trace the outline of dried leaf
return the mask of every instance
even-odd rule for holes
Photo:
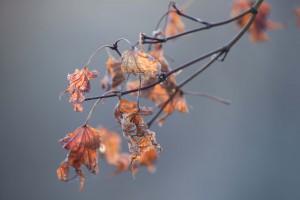
[[[189,112],[187,104],[184,96],[182,91],[179,91],[172,100],[171,102],[166,105],[163,111],[164,111],[165,115],[162,117],[158,119],[158,123],[161,127],[167,117],[172,114],[176,110],[182,113],[187,113]],[[161,104],[159,107],[162,106]]]
[[[159,85],[156,85],[151,88],[141,91],[140,96],[141,94],[141,97],[148,99],[153,102],[154,102],[157,107],[159,105],[167,100],[169,95],[168,95],[167,91],[162,85],[158,84]],[[128,83],[127,88],[129,90],[138,88],[139,81],[135,81],[135,82]],[[142,84],[142,87],[147,85],[151,83],[151,81],[147,81]],[[131,93],[136,95],[138,94],[136,93]]]
[[[137,104],[136,102],[132,102],[122,99],[121,99],[116,106],[114,111],[114,115],[117,121],[121,124],[122,115],[126,113],[128,113],[136,111],[138,108],[137,109]]]
[[[294,12],[297,18],[297,24],[300,28],[300,7],[295,7],[294,10]]]
[[[155,166],[156,162],[157,164],[158,155],[157,151],[154,149],[150,149],[150,150],[145,152],[142,154],[141,155],[138,162],[138,166],[137,168],[141,166],[146,166],[149,172],[154,173],[156,171]],[[136,168],[135,173],[137,170]]]
[[[251,26],[248,30],[250,34],[250,39],[252,42],[256,42],[269,41],[267,34],[265,32],[269,29],[277,29],[282,28],[285,26],[281,23],[276,23],[270,20],[269,21],[269,16],[271,9],[271,8],[269,4],[265,2],[263,2],[260,6],[259,11],[252,25]],[[235,0],[235,1],[232,7],[232,16],[235,16],[245,11],[251,7],[252,6],[254,2],[250,0]],[[240,27],[244,27],[249,20],[251,16],[251,14],[249,14],[238,20],[237,21],[237,25]]]
[[[161,64],[155,59],[150,55],[144,52],[144,50],[140,51],[138,51],[135,47],[134,49],[128,50],[122,53],[122,63],[121,67],[123,72],[125,73],[134,74],[134,75],[143,77],[146,79],[153,77],[156,77],[160,72],[161,68]]]
[[[90,72],[87,67],[84,67],[82,70],[76,69],[74,73],[72,74],[68,74],[69,85],[66,91],[65,90],[65,94],[66,92],[71,94],[69,102],[73,104],[74,106],[74,110],[78,112],[82,112],[83,109],[82,104],[84,100],[85,99],[84,94],[90,90],[90,79],[95,78],[98,76],[98,72],[94,70]]]
[[[147,124],[145,123],[140,115],[144,115],[146,116],[152,114],[152,112],[150,108],[141,108],[139,111],[123,114],[121,121],[121,125],[124,137],[127,141],[129,149],[131,160],[131,162],[138,161],[141,154],[146,151],[149,146],[153,147],[151,148],[156,148],[160,150],[160,145],[156,143],[155,137],[155,133],[149,130]]]
[[[165,58],[163,54],[163,51],[162,46],[160,43],[159,45],[155,45],[154,49],[149,53],[152,56],[160,62],[161,66],[161,72],[166,72],[170,71],[170,67],[168,62]]]
[[[66,182],[68,181],[68,177],[67,179],[69,172],[69,163],[67,162],[63,162],[60,164],[60,168],[57,169],[57,173],[58,179]]]
[[[100,148],[100,152],[103,154],[104,158],[108,163],[108,164],[116,166],[117,168],[111,175],[111,176],[120,172],[128,170],[130,165],[130,158],[129,154],[125,153],[121,153],[121,138],[118,133],[110,131],[103,127],[100,128],[100,129],[102,141],[103,145]]]
[[[107,60],[106,65],[107,71],[105,76],[101,81],[102,89],[109,88],[112,90],[113,90],[117,87],[125,80],[125,76],[121,69],[121,66],[122,62],[117,60],[112,56],[110,54],[108,61]]]
[[[181,16],[177,14],[174,8],[170,9],[172,10],[169,10],[173,12],[169,12],[168,17],[167,25],[166,26],[165,33],[166,37],[170,37],[178,34],[183,32],[185,30],[185,26],[181,19]],[[183,12],[183,10],[180,11]]]
[[[77,175],[81,177],[80,191],[84,185],[84,181],[85,177],[81,170],[82,170],[82,165],[84,165],[88,168],[91,173],[98,174],[98,155],[97,151],[100,146],[100,134],[98,130],[87,125],[77,128],[73,133],[69,133],[65,138],[59,140],[59,143],[61,143],[65,149],[69,151],[69,153],[65,161],[61,165],[59,169],[58,167],[57,173],[59,180],[67,181],[68,172],[69,172],[68,166],[70,165],[74,168]]]
[[[159,108],[163,106],[164,104],[175,91],[176,83],[174,78],[174,80],[170,79],[172,80],[169,83],[169,88],[166,88],[166,85],[155,85],[154,87],[141,91],[141,96],[153,102]],[[188,107],[184,96],[182,91],[179,91],[175,96],[166,106],[163,111],[164,111],[165,115],[157,121],[161,127],[163,123],[166,118],[170,115],[177,110],[178,111],[182,113],[188,113]],[[128,84],[128,89],[136,89],[138,84],[138,82],[132,82]],[[148,82],[144,82],[142,86],[149,84]],[[136,95],[138,94],[136,93],[131,93]]]

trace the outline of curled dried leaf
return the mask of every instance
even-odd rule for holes
[[[123,114],[121,121],[121,125],[124,137],[127,141],[129,149],[131,160],[131,162],[138,161],[141,154],[150,149],[147,148],[156,148],[160,149],[160,145],[156,143],[155,137],[155,133],[149,130],[147,125],[144,121],[140,115],[148,115],[152,113],[152,111],[148,108],[142,108],[138,111],[132,112],[131,113]]]
[[[77,128],[73,133],[69,133],[65,138],[59,140],[59,143],[61,143],[65,149],[69,151],[69,153],[66,159],[60,166],[57,171],[58,179],[65,181],[69,180],[67,178],[69,170],[68,165],[72,166],[75,170],[76,174],[81,177],[80,191],[83,189],[85,176],[82,172],[82,165],[85,165],[91,173],[98,174],[98,155],[97,151],[100,146],[100,134],[98,130],[87,125]]]
[[[125,76],[121,69],[121,66],[122,62],[117,60],[111,55],[110,54],[108,61],[107,59],[106,65],[107,71],[105,77],[101,80],[101,84],[103,89],[108,88],[112,89],[112,90],[119,86],[125,79]]]
[[[82,112],[83,109],[82,104],[84,100],[85,99],[84,94],[90,90],[90,80],[97,77],[98,76],[98,72],[94,70],[95,71],[89,71],[87,67],[84,67],[82,70],[76,69],[74,73],[72,74],[68,74],[69,85],[65,93],[69,93],[71,94],[69,102],[73,104],[74,106],[74,110],[78,112]]]
[[[266,33],[265,32],[269,29],[277,29],[282,28],[285,26],[281,23],[277,23],[270,20],[269,21],[269,16],[271,9],[270,5],[268,3],[264,2],[260,5],[259,11],[253,23],[249,29],[247,30],[250,34],[250,39],[252,42],[256,42],[269,41],[269,39]],[[235,1],[232,7],[232,16],[235,16],[245,11],[250,8],[253,4],[254,2],[251,0],[235,0]],[[238,20],[237,21],[237,25],[240,27],[244,27],[249,20],[251,16],[251,14],[249,14]]]
[[[135,102],[129,101],[122,99],[121,99],[116,106],[114,111],[114,115],[116,119],[119,123],[121,123],[120,121],[122,117],[123,114],[133,112],[137,110],[138,109],[137,107],[137,103]]]
[[[137,48],[133,48],[135,49],[128,50],[122,53],[122,62],[121,67],[123,72],[125,73],[132,74],[143,77],[146,79],[153,77],[156,77],[160,72],[161,68],[161,64],[155,59],[150,55],[144,52],[144,50],[140,51],[137,50]]]

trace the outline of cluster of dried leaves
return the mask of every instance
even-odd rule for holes
[[[153,114],[152,108],[148,107],[140,107],[136,102],[124,100],[119,95],[119,101],[114,110],[114,116],[122,131],[123,137],[126,141],[128,145],[128,153],[122,151],[121,147],[122,143],[122,139],[119,133],[111,131],[102,126],[96,129],[85,124],[63,138],[59,141],[63,146],[69,152],[66,159],[62,162],[57,170],[57,175],[60,180],[66,181],[71,180],[68,176],[69,174],[69,166],[73,167],[77,176],[81,177],[80,189],[81,191],[84,185],[85,176],[82,170],[83,164],[91,173],[98,174],[98,151],[107,163],[116,167],[111,175],[130,170],[134,175],[140,167],[145,166],[151,172],[155,172],[155,164],[161,151],[161,147],[156,140],[156,134],[149,129],[143,118],[145,116],[149,116]],[[155,44],[152,50],[147,54],[143,47],[139,50],[135,47],[123,52],[119,61],[110,54],[106,66],[106,73],[104,77],[101,81],[102,88],[108,90],[117,90],[126,80],[126,75],[133,74],[142,81],[134,81],[127,84],[127,90],[136,89],[150,84],[156,82],[158,76],[161,72],[166,73],[171,71],[170,65],[165,57],[162,44]],[[140,92],[140,96],[153,102],[158,109],[162,109],[164,115],[158,119],[158,124],[161,126],[167,117],[176,111],[183,113],[188,113],[188,107],[184,96],[184,92],[178,88],[176,81],[176,74],[172,74],[163,82]],[[97,71],[89,71],[87,66],[80,70],[76,69],[74,73],[68,75],[69,85],[64,93],[70,93],[70,101],[74,106],[74,110],[81,113],[83,110],[82,104],[85,99],[85,93],[89,92],[90,88],[90,80],[95,78],[99,75]],[[264,2],[261,6],[257,17],[249,30],[251,41],[257,42],[269,40],[265,32],[268,29],[282,28],[282,24],[273,22],[268,19],[270,8],[269,4]],[[171,8],[168,13],[167,23],[164,29],[156,33],[155,37],[161,38],[173,36],[183,32],[185,27],[178,12]],[[235,16],[247,10],[254,2],[250,0],[235,0],[232,9],[232,15]],[[250,14],[238,20],[237,21],[237,26],[242,27],[249,21]],[[298,17],[300,16],[300,9],[296,7],[295,12]],[[138,92],[131,94],[138,95]],[[298,23],[300,27],[300,18]]]

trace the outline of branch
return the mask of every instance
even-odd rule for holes
[[[186,84],[188,83],[200,74],[210,66],[224,54],[225,57],[229,51],[236,42],[242,37],[252,24],[253,23],[258,12],[257,13],[258,8],[263,1],[264,0],[257,0],[253,6],[248,10],[251,11],[252,15],[248,22],[247,23],[237,35],[226,45],[222,48],[221,47],[221,51],[216,54],[210,61],[197,71],[177,86],[176,90],[174,92],[169,98],[163,105],[153,118],[149,121],[148,126],[150,127],[163,111],[166,106],[172,101],[177,93],[181,91],[180,89]],[[224,57],[222,60],[226,59]]]
[[[222,21],[218,22],[210,23],[206,22],[206,26],[199,28],[194,29],[177,34],[176,35],[164,38],[155,38],[144,35],[144,39],[143,44],[150,44],[161,43],[165,43],[170,40],[186,35],[193,33],[198,32],[205,30],[207,30],[211,28],[224,25],[230,23],[239,19],[250,13],[251,13],[255,12],[252,7],[250,8],[244,12],[234,17],[227,20]],[[193,18],[195,19],[194,21],[198,19]]]

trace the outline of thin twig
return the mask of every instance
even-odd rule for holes
[[[226,105],[230,105],[232,103],[229,101],[216,96],[211,95],[204,93],[200,93],[185,91],[183,91],[183,94],[187,95],[198,96],[209,98],[209,99],[214,100],[218,102]]]
[[[215,27],[224,25],[232,22],[237,20],[250,13],[251,13],[252,9],[250,8],[244,12],[234,17],[227,20],[221,21],[219,22],[209,23],[208,22],[206,26],[194,29],[177,34],[173,36],[167,37],[162,40],[163,39],[157,38],[156,40],[152,40],[148,41],[147,40],[143,41],[143,44],[149,44],[160,43],[164,43],[170,40],[186,35],[193,33],[198,32],[209,29]],[[147,37],[143,37],[146,39],[147,39]]]

